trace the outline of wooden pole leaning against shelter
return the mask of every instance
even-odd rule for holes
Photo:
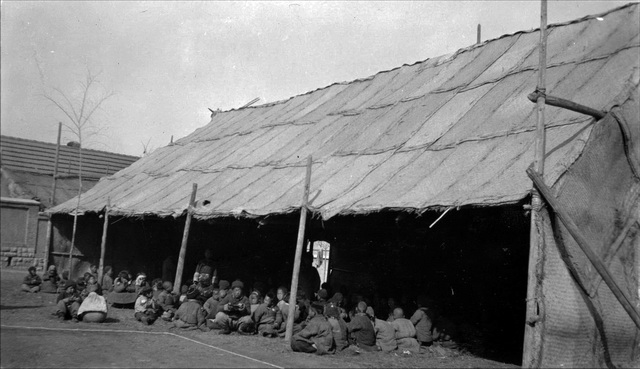
[[[110,197],[107,198],[107,203],[105,208],[104,217],[103,231],[101,241],[101,251],[99,264],[98,279],[99,283],[102,283],[102,281],[104,270],[104,263],[106,247],[106,243],[109,221],[109,213],[111,205],[110,202]]]
[[[63,123],[59,122],[58,129],[57,142],[55,155],[53,176],[52,185],[52,190],[50,200],[50,207],[55,206],[55,198],[57,186],[58,167],[61,136],[62,124]],[[47,228],[45,250],[44,269],[47,270],[49,262],[49,258],[52,240],[52,234],[53,230],[52,221],[52,216],[50,213],[48,217]]]
[[[544,312],[544,301],[542,297],[542,289],[543,261],[545,256],[543,205],[540,195],[537,191],[533,185],[531,203],[530,248],[528,266],[528,278],[526,308],[526,319],[523,349],[522,367],[540,367],[542,328],[540,320]],[[533,165],[538,173],[544,173],[545,140],[545,117],[546,65],[547,31],[547,0],[541,0],[539,55],[539,76],[536,91],[538,92],[536,110],[537,121],[536,128],[534,160]]]
[[[305,183],[301,209],[295,256],[294,259],[293,269],[287,318],[285,336],[285,341],[290,344],[292,336],[296,303],[299,275],[301,258],[304,241],[307,214],[311,172],[312,162],[311,154],[307,159]]]
[[[545,94],[543,95],[540,91],[536,91],[528,95],[528,99],[533,102],[537,103],[538,99],[542,97],[546,105],[548,105],[562,108],[583,114],[591,116],[599,120],[605,117],[606,113],[602,111],[598,110],[573,102],[569,100]]]
[[[181,245],[178,261],[174,285],[174,292],[179,294],[182,281],[182,276],[184,267],[184,263],[186,254],[187,243],[189,235],[191,221],[195,204],[195,200],[197,191],[197,183],[193,183],[192,191],[190,201],[187,210],[185,225]]]
[[[557,200],[552,191],[544,182],[542,176],[529,166],[527,173],[553,210],[579,246],[610,289],[633,321],[640,331],[640,314],[635,309],[629,298],[628,298],[617,284],[608,270],[600,258],[595,253],[587,240],[582,234],[577,226],[569,215]]]

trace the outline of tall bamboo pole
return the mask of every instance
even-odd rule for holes
[[[73,278],[73,253],[76,241],[77,227],[80,206],[81,202],[81,198],[83,186],[82,179],[83,164],[82,147],[82,130],[78,129],[78,137],[80,145],[78,147],[78,168],[79,166],[78,175],[78,193],[76,207],[74,213],[74,217],[73,224],[71,245],[69,253],[69,278]]]
[[[57,185],[58,168],[59,158],[60,146],[61,136],[62,124],[63,123],[59,122],[58,129],[57,142],[55,154],[54,168],[52,186],[52,190],[50,200],[50,205],[52,208],[55,204],[55,197]]]
[[[535,186],[532,190],[531,209],[530,248],[528,268],[527,307],[522,365],[524,367],[539,367],[541,356],[541,342],[542,324],[540,320],[544,313],[544,302],[542,298],[542,273],[545,247],[543,227],[544,223],[542,205],[542,200]],[[537,89],[538,93],[536,109],[537,117],[535,149],[533,165],[536,171],[542,175],[544,171],[545,141],[545,104],[546,82],[547,12],[547,0],[541,0],[539,55],[539,71]]]
[[[296,302],[301,258],[304,241],[309,193],[312,162],[311,154],[307,159],[305,184],[301,208],[301,212],[299,224],[299,229],[297,239],[296,250],[294,260],[291,286],[287,320],[286,325],[285,340],[288,344],[291,342],[293,327]]]
[[[104,218],[103,230],[101,242],[101,251],[99,264],[98,279],[99,283],[102,283],[104,263],[107,236],[109,221],[109,213],[111,205],[110,202],[110,196],[107,199],[107,204],[105,209]]]
[[[59,156],[60,145],[61,137],[62,123],[59,121],[57,140],[56,151],[55,155],[53,177],[52,184],[52,190],[49,205],[50,203],[50,207],[55,206],[55,199],[57,183]],[[47,228],[45,249],[44,268],[46,271],[48,267],[52,238],[53,227],[52,224],[52,216],[50,213],[48,217]]]
[[[192,191],[190,201],[188,206],[184,230],[183,235],[176,272],[175,280],[174,285],[174,293],[180,293],[180,289],[182,281],[182,277],[184,266],[184,262],[186,254],[187,243],[189,235],[191,222],[193,211],[195,205],[195,201],[197,190],[197,183],[193,183]]]

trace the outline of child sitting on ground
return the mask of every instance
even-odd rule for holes
[[[98,279],[98,266],[95,264],[91,264],[90,267],[90,274],[92,274],[95,278],[97,282]]]
[[[188,288],[186,295],[186,299],[180,306],[176,312],[173,319],[174,326],[178,328],[208,330],[205,324],[205,320],[206,314],[198,298],[199,292],[196,285],[193,285]]]
[[[131,287],[132,285],[129,275],[129,271],[123,270],[118,275],[114,282],[113,292],[120,293],[126,292],[130,292],[131,290],[135,291],[135,286]]]
[[[252,312],[251,317],[256,327],[256,331],[261,335],[267,337],[277,337],[278,333],[277,331],[282,323],[283,320],[281,312],[275,304],[275,296],[271,293],[267,293],[262,304],[261,304]]]
[[[413,324],[410,320],[405,318],[403,309],[398,307],[394,309],[393,314],[394,320],[390,323],[394,327],[398,349],[405,354],[418,353],[420,346],[416,338],[416,330]]]
[[[134,308],[135,312],[134,315],[137,320],[142,322],[147,325],[153,324],[157,318],[157,313],[153,299],[153,289],[149,287],[145,287],[140,290],[139,295],[135,302]]]
[[[198,287],[199,295],[198,299],[203,305],[213,294],[214,286],[211,279],[208,274],[200,274],[199,279],[196,285]]]
[[[138,294],[139,294],[141,290],[147,287],[151,287],[147,280],[147,275],[143,272],[139,272],[135,280],[135,289],[134,291]]]
[[[166,321],[171,321],[175,313],[175,297],[172,292],[173,288],[173,284],[169,281],[164,281],[161,286],[162,290],[160,291],[155,299],[156,305],[162,312],[161,318]]]
[[[36,269],[33,265],[27,269],[29,274],[25,277],[21,286],[21,290],[25,292],[31,293],[35,293],[39,292],[41,287],[42,281],[40,277],[36,273]]]
[[[71,319],[75,322],[78,322],[78,310],[82,302],[82,298],[76,289],[76,285],[73,281],[69,280],[65,286],[65,290],[58,295],[57,300],[57,309],[56,314],[60,320]]]
[[[91,273],[89,272],[85,272],[83,276],[83,277],[78,278],[76,282],[76,290],[80,293],[82,297],[84,297],[89,293],[85,294],[84,291],[86,287],[86,283],[91,275]]]
[[[332,331],[334,342],[335,347],[338,352],[343,350],[349,346],[347,325],[341,317],[339,307],[334,303],[331,302],[325,305],[325,315],[332,328]],[[394,340],[395,343],[395,337]]]
[[[113,273],[111,266],[106,266],[104,269],[103,279],[102,277],[101,285],[104,291],[108,292],[112,292],[114,282],[112,277]]]
[[[82,298],[84,299],[92,292],[94,292],[98,294],[98,295],[102,295],[102,290],[101,286],[97,283],[97,281],[96,277],[92,274],[89,274],[85,276],[87,279],[85,283],[85,287],[83,291],[81,293]]]
[[[151,286],[154,292],[153,293],[153,298],[156,302],[158,296],[163,290],[163,283],[162,279],[158,278],[152,279]]]
[[[431,312],[428,307],[429,301],[427,297],[421,294],[417,299],[418,308],[409,320],[414,324],[416,331],[416,337],[422,346],[431,346],[433,341],[432,331],[433,327],[432,320],[430,316]]]
[[[59,287],[60,277],[57,272],[56,266],[51,264],[48,268],[47,273],[43,274],[42,280],[43,282],[41,286],[41,291],[45,293],[57,293]]]
[[[58,293],[61,293],[65,291],[65,287],[69,282],[69,272],[68,270],[64,270],[62,273],[61,279],[58,284]]]
[[[260,305],[262,303],[261,299],[261,295],[259,291],[255,290],[254,290],[248,297],[250,305],[250,311],[252,315]]]
[[[229,291],[230,283],[226,280],[221,280],[217,289],[214,289],[213,295],[207,300],[203,306],[207,314],[206,317],[206,323],[208,328],[213,329],[217,329],[221,328],[215,323],[215,317],[217,313],[219,302],[224,298],[225,298]]]
[[[187,285],[186,283],[184,286],[183,284],[180,291],[179,304],[181,304],[187,300],[187,293],[191,285],[192,286],[196,286],[192,284]]]

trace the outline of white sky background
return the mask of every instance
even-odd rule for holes
[[[482,24],[482,41],[507,34],[539,27],[540,1],[405,1],[377,2],[367,1],[293,2],[223,1],[201,2],[113,2],[101,1],[79,2],[27,2],[1,1],[1,69],[1,134],[55,143],[57,135],[57,121],[64,121],[64,114],[42,97],[43,85],[57,87],[71,95],[84,78],[87,68],[100,73],[101,89],[116,92],[95,115],[95,124],[106,129],[102,133],[83,141],[83,147],[141,156],[146,142],[152,149],[167,145],[171,136],[176,140],[207,124],[211,116],[207,108],[227,110],[240,107],[257,96],[261,99],[256,105],[281,100],[338,82],[349,81],[401,66],[452,52],[475,43],[477,23]],[[549,24],[561,22],[612,9],[629,1],[548,1]],[[63,144],[77,138],[63,128]]]

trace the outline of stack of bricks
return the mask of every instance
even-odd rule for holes
[[[34,249],[22,247],[3,247],[0,251],[1,267],[20,268],[27,268],[34,265],[39,270],[44,270],[44,259],[35,257]]]

